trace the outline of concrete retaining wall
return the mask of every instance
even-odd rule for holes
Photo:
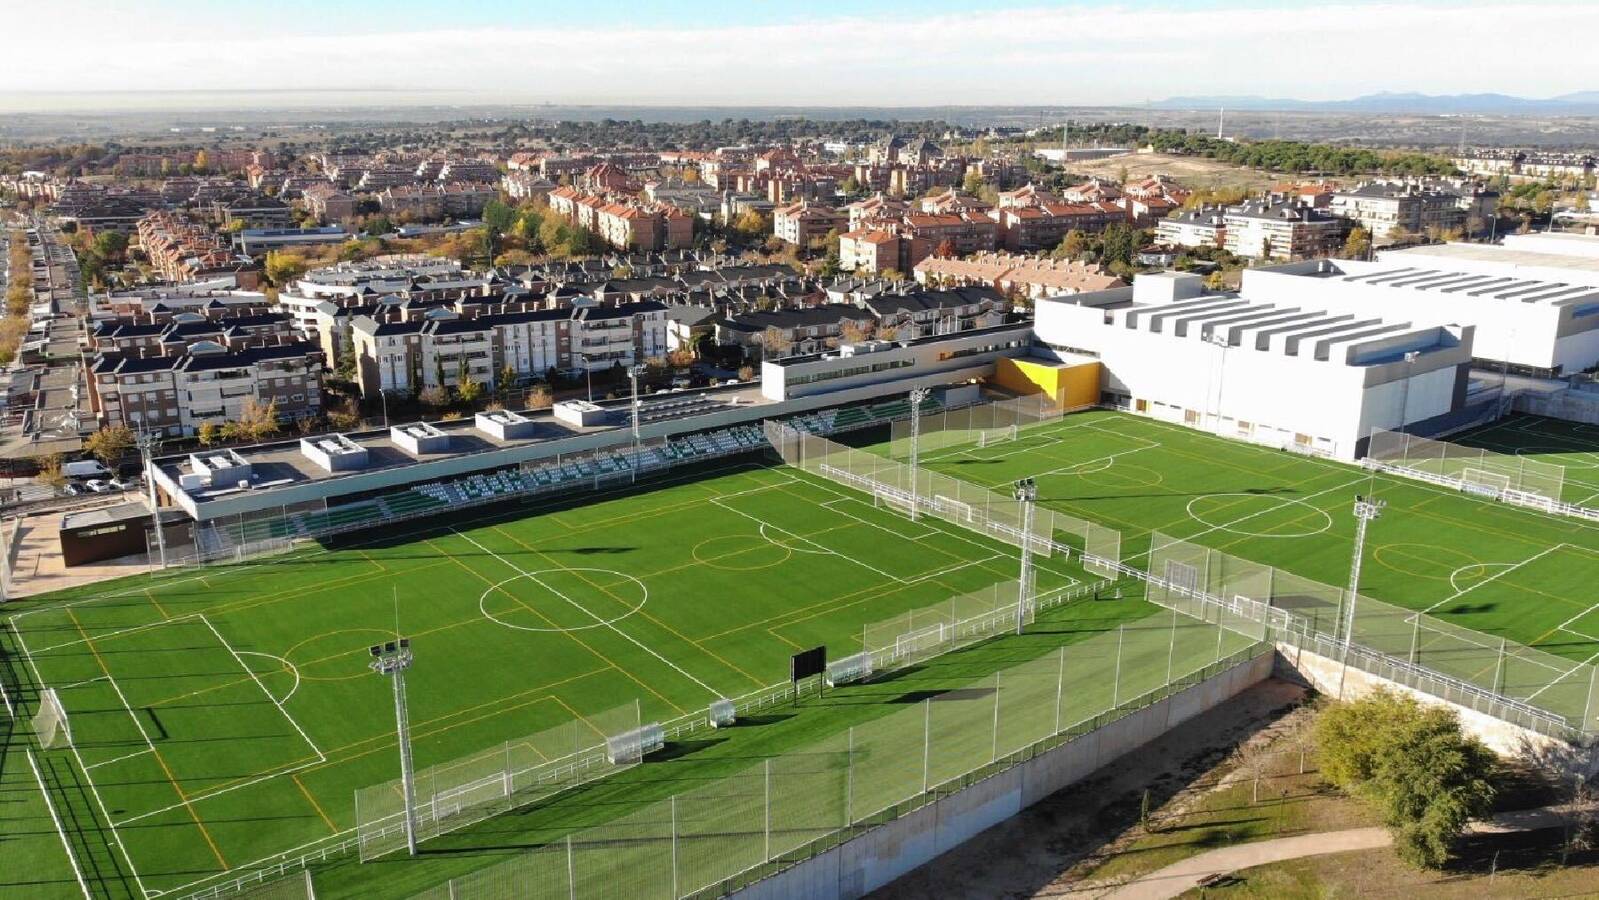
[[[1353,667],[1346,668],[1340,661],[1286,644],[1278,644],[1278,664],[1283,673],[1304,681],[1324,695],[1341,699],[1358,699],[1381,689],[1407,694],[1426,704],[1448,707],[1456,713],[1465,732],[1475,736],[1493,751],[1503,756],[1529,759],[1542,766],[1586,777],[1599,773],[1599,747],[1581,747],[1562,740],[1535,732]]]
[[[745,900],[852,900],[880,888],[1048,796],[1079,781],[1108,764],[1272,675],[1274,654],[1267,649],[1253,659],[1226,670],[1194,686],[951,795],[942,798],[734,894]]]

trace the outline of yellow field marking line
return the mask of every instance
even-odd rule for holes
[[[172,617],[162,606],[148,587],[143,588],[144,593],[162,616],[163,620],[170,621]]]
[[[681,714],[686,711],[660,694],[653,688],[620,665],[614,660],[587,644],[569,630],[561,629],[552,621],[495,582],[464,563],[457,557],[450,555],[449,559],[483,582],[506,596],[557,630],[562,635],[568,638],[611,667],[620,671],[631,680]],[[424,540],[438,549],[431,539]]]
[[[161,754],[152,744],[151,749],[152,755],[160,765],[174,790],[207,842],[223,870],[231,868],[202,820],[192,806],[187,796],[181,788]],[[71,608],[67,608],[68,616],[90,650],[100,668],[107,678],[113,678],[112,673],[92,640],[88,636]],[[128,709],[130,717],[136,714]]]
[[[768,683],[757,678],[740,667],[711,650],[701,645],[699,641],[682,634],[674,628],[651,615],[641,608],[639,614],[663,628],[682,640],[721,663],[736,671],[759,686],[764,686]],[[557,560],[545,553],[527,544],[509,532],[498,526],[493,526],[495,530],[531,552],[536,554],[553,564],[560,565]],[[584,573],[572,570],[579,579],[591,585],[625,606],[626,602],[607,587],[588,578]]]
[[[318,815],[333,834],[337,834],[339,829],[327,814],[315,798],[301,781],[297,773],[291,773],[290,777],[296,786]]]

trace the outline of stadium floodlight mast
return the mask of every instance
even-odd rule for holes
[[[1353,510],[1357,523],[1350,573],[1348,592],[1344,606],[1343,639],[1344,650],[1346,657],[1352,642],[1352,633],[1354,622],[1354,614],[1361,570],[1367,527],[1370,521],[1380,516],[1387,502],[1373,497],[1365,497],[1357,495]]]
[[[913,522],[918,519],[919,495],[919,441],[921,406],[931,394],[930,388],[915,388],[908,393],[911,403],[911,427],[909,460],[910,486],[910,517]]]
[[[1016,634],[1022,634],[1025,622],[1025,611],[1031,598],[1031,586],[1033,578],[1031,552],[1034,510],[1037,494],[1036,480],[1030,477],[1017,480],[1014,485],[1014,496],[1022,504],[1022,526],[1020,568],[1017,603]]]
[[[631,385],[631,422],[634,456],[634,465],[637,465],[638,454],[640,441],[640,401],[638,389],[638,379],[646,368],[643,364],[636,364],[629,367],[628,373]]]
[[[413,662],[409,639],[401,637],[396,640],[370,646],[371,661],[369,665],[372,671],[392,678],[398,743],[400,754],[405,836],[409,855],[417,855],[414,776],[404,675]]]
[[[167,565],[166,551],[156,492],[153,463],[153,453],[159,441],[151,430],[141,427],[134,435],[135,445],[140,453],[143,477],[146,481],[152,520],[152,527],[156,536],[160,565],[164,569]]]

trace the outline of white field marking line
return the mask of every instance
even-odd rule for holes
[[[801,547],[792,547],[767,534],[766,531],[767,525],[763,522],[758,528],[758,532],[762,538],[775,545],[791,551],[796,552],[818,555],[834,555],[833,551],[825,548],[815,549],[808,549]]]
[[[883,525],[869,521],[834,508],[831,504],[843,501],[863,503],[862,497],[866,493],[852,488],[850,493],[845,493],[818,476],[818,481],[802,480],[806,487],[819,492],[833,495],[834,499],[827,501],[815,501],[805,497],[798,498],[874,527],[903,539],[919,540],[936,535],[942,535],[969,545],[992,555],[995,548],[968,537],[968,530],[950,523],[952,528],[946,529],[929,525],[928,533],[918,538],[911,538]],[[1035,560],[1034,564],[1038,569],[1067,578],[1074,584],[1079,582],[1074,576],[1044,564],[1042,560]],[[943,522],[941,518],[932,515],[927,521]],[[999,558],[1011,558],[1001,554],[995,554]],[[895,516],[895,521],[904,521],[902,517]]]
[[[1544,686],[1535,691],[1527,697],[1523,698],[1523,702],[1529,702],[1573,673],[1585,668],[1591,668],[1595,660],[1599,658],[1599,652],[1597,652],[1580,663],[1575,664],[1572,668]]]
[[[94,634],[88,636],[41,648],[37,652],[42,655],[66,648],[87,644],[94,641],[108,640],[124,635],[149,630],[195,618],[201,614],[191,613],[157,622]]]
[[[37,613],[68,608],[141,594],[146,590],[155,590],[169,586],[242,573],[279,563],[288,559],[306,560],[372,545],[388,538],[375,537],[370,540],[352,543],[346,548],[297,551],[261,562],[221,566],[204,574],[176,577],[188,568],[179,566],[167,571],[154,573],[151,580],[160,582],[75,600],[57,602],[10,614],[6,617],[12,621]],[[772,468],[745,463],[706,471],[687,476],[680,475],[650,483],[665,485],[688,483],[714,477],[722,477],[746,471],[760,471]],[[398,536],[404,537],[438,529],[444,523],[436,518],[415,519],[417,527],[401,530]],[[570,500],[569,494],[536,497],[543,502],[527,504],[534,511]],[[458,524],[465,525],[506,518],[507,513],[501,510],[459,520]],[[602,498],[632,490],[633,484],[592,492],[589,497]],[[770,487],[801,480],[790,474],[782,472],[788,480]]]
[[[99,681],[105,680],[105,676],[104,675],[60,686],[56,688],[58,692],[87,685]]]
[[[275,660],[282,664],[283,668],[295,677],[290,691],[278,702],[287,703],[298,689],[301,683],[301,676],[297,667],[285,658],[277,655],[252,651],[237,651],[237,655],[241,656],[246,655],[255,656]]]
[[[148,897],[152,895],[144,886],[142,878],[129,853],[96,785],[83,760],[81,753],[75,743],[69,742],[69,746],[79,768],[83,773],[103,820],[111,830],[115,842],[141,893]],[[45,684],[21,631],[15,630],[17,641],[23,652],[23,657],[27,666],[33,673],[35,684]]]
[[[832,555],[868,569],[892,581],[899,581],[900,579],[876,567],[830,548],[802,535],[788,530],[753,515],[720,502],[720,498],[712,498],[711,503],[737,515],[743,516],[759,524],[768,526],[778,532],[789,536],[796,540],[805,542],[821,548]]]
[[[1581,635],[1583,633],[1569,627],[1574,622],[1593,612],[1594,610],[1599,609],[1599,603],[1596,603],[1583,611],[1571,617],[1557,627],[1568,631],[1572,633]],[[1587,635],[1582,635],[1591,639],[1597,639]]]
[[[146,897],[150,898],[168,894],[180,895],[196,886],[222,878],[229,873],[241,870],[256,868],[268,863],[278,863],[297,855],[300,851],[326,843],[330,845],[355,834],[358,829],[354,827],[314,840],[282,852],[268,855],[250,862],[237,865],[225,870],[164,891],[147,892]]]
[[[1452,590],[1458,591],[1462,590],[1458,584],[1456,579],[1462,572],[1468,569],[1479,569],[1486,570],[1490,568],[1499,568],[1515,566],[1518,563],[1474,563],[1457,568],[1450,574],[1449,579],[1450,586]]]
[[[835,507],[833,504],[851,502],[864,504],[864,501],[854,497],[841,497],[822,502],[814,504],[827,509],[835,514],[849,518],[867,526],[876,528],[901,539],[913,541],[920,541],[944,532],[926,526],[921,534],[913,535],[900,532],[879,523],[875,523]]]
[[[61,822],[30,748],[25,748],[25,754],[50,816],[70,863],[76,879],[86,900],[92,900],[92,895],[83,875],[76,856],[62,826]]]
[[[535,574],[521,568],[494,551],[452,526],[451,531],[510,568],[564,600],[583,613],[608,628],[695,683],[719,699],[723,694],[683,669],[645,644],[618,628],[612,623],[606,622],[572,599],[538,578]]]
[[[1510,573],[1537,560],[1542,557],[1568,546],[1566,543],[1553,545],[1538,553],[1514,564],[1491,564],[1506,566],[1500,570],[1479,580],[1422,610],[1418,614],[1426,614],[1439,607],[1454,600],[1490,582],[1497,580]]]
[[[319,762],[326,762],[326,757],[295,719],[287,711],[279,700],[270,693],[253,670],[245,663],[240,654],[221,634],[205,615],[201,614],[199,617],[251,678],[279,711],[286,718],[319,758]]]
[[[1233,526],[1268,513],[1279,511],[1292,504],[1288,501],[1283,501],[1278,504],[1245,516],[1213,526],[1195,534],[1175,539],[1185,542],[1194,542],[1199,538],[1219,530],[1228,529]],[[1312,498],[1347,488],[1369,479],[1370,475],[1365,475],[1301,497],[1292,498],[1295,503],[1303,503],[1317,509],[1321,509],[1307,502]],[[1150,553],[1150,549],[1123,560],[1124,564]]]
[[[0,682],[0,701],[3,701],[7,714],[8,718],[12,719],[16,718],[15,710],[4,687],[3,682]]]
[[[148,747],[143,749],[108,760],[85,766],[86,770],[90,770],[104,766],[128,760],[154,751]]]
[[[1095,421],[1085,421],[1066,423],[1064,419],[1051,423],[1034,423],[1025,430],[1019,427],[1016,441],[1007,442],[1007,449],[998,453],[985,453],[980,456],[975,452],[988,449],[975,446],[975,440],[955,444],[920,455],[924,460],[935,461],[966,455],[983,459],[1001,459],[1051,445],[1050,436],[1074,429],[1095,427]],[[1054,426],[1036,430],[1035,426]],[[1029,441],[1034,437],[1041,438],[1036,442]],[[1021,445],[1012,447],[1008,445]]]
[[[118,828],[159,815],[189,805],[213,798],[266,781],[295,773],[301,770],[318,765],[318,761],[308,760],[293,766],[264,773],[247,781],[215,790],[193,795],[186,795],[186,799],[163,808],[142,813],[113,823]]]

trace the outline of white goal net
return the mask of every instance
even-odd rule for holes
[[[1466,467],[1461,470],[1461,480],[1466,486],[1497,494],[1510,488],[1511,478],[1508,474],[1494,472],[1484,469],[1472,467]]]
[[[1016,440],[1018,430],[1016,424],[997,428],[979,431],[977,437],[977,447],[984,448],[996,444]]]
[[[45,749],[53,749],[70,745],[71,741],[70,728],[65,710],[53,688],[46,688],[40,691],[38,709],[32,719],[32,726],[41,746]]]
[[[891,509],[908,517],[914,517],[915,507],[915,502],[912,495],[902,491],[891,489],[880,489],[874,491],[874,506]]]
[[[919,655],[942,646],[949,637],[948,628],[945,623],[939,622],[895,637],[894,657],[898,659]]]

